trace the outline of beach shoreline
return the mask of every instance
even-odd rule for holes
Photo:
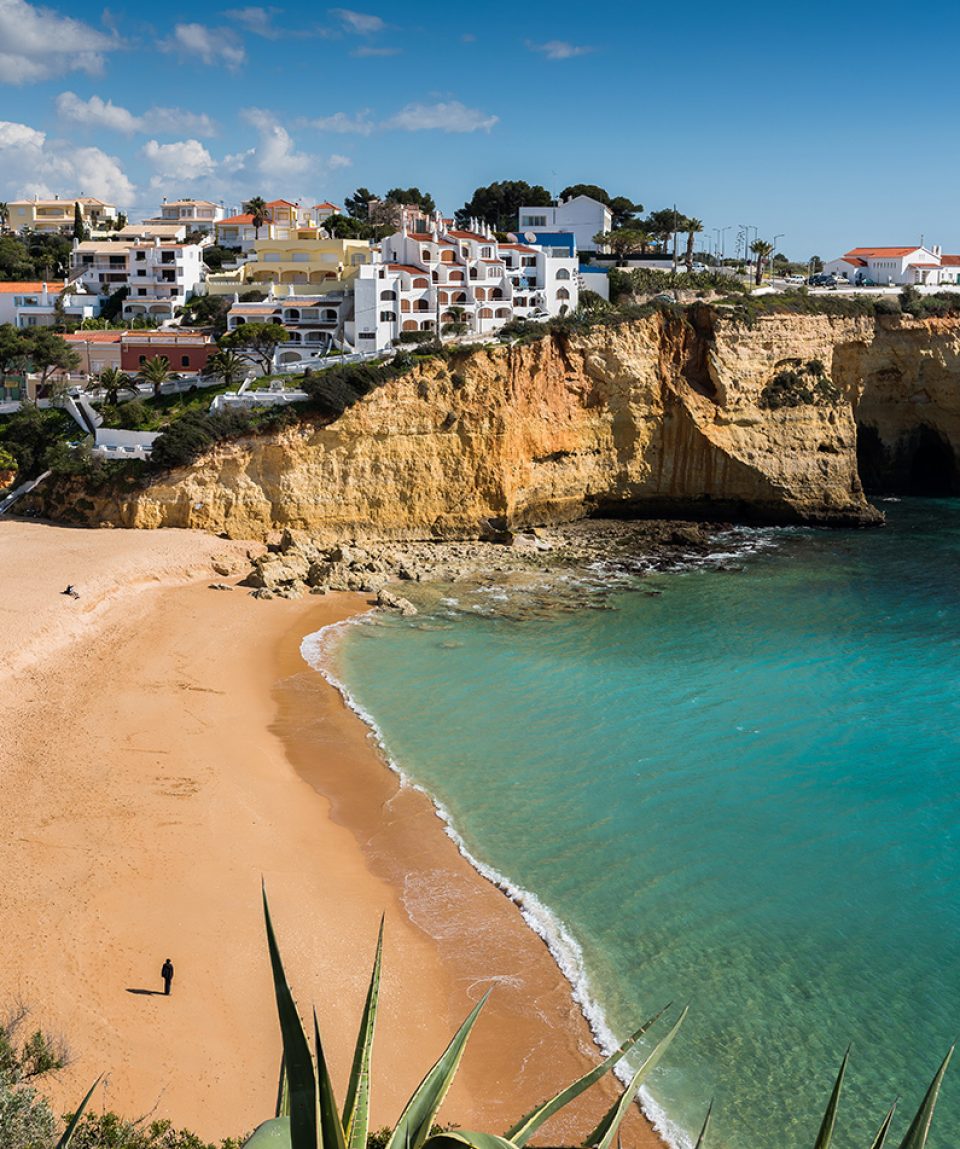
[[[362,596],[344,595],[262,604],[241,591],[212,593],[211,557],[231,545],[203,536],[162,540],[152,533],[70,532],[67,540],[88,550],[77,585],[104,585],[95,620],[82,629],[48,621],[64,608],[55,573],[25,581],[63,551],[64,529],[12,522],[0,524],[7,597],[30,622],[1,666],[13,683],[0,708],[0,734],[15,753],[5,755],[0,920],[20,923],[0,944],[0,997],[32,1004],[36,1021],[67,1035],[77,1059],[52,1087],[53,1103],[65,1111],[104,1068],[110,1080],[96,1107],[165,1117],[210,1139],[242,1134],[271,1114],[279,1047],[258,900],[259,875],[266,877],[280,942],[301,1007],[318,1006],[337,1082],[345,1077],[381,911],[387,916],[382,1016],[375,1057],[373,1123],[389,1124],[468,1009],[493,981],[497,984],[441,1117],[468,1127],[501,1131],[534,1103],[585,1070],[597,1053],[569,985],[515,906],[471,867],[444,833],[429,798],[389,773],[362,722],[299,653],[304,636],[366,608]],[[615,1092],[608,1083],[585,1105],[545,1129],[551,1143],[581,1139]],[[178,970],[171,999],[129,992],[151,986],[169,948]],[[637,1111],[623,1132],[634,1145],[660,1144]],[[160,579],[154,554],[177,542]]]

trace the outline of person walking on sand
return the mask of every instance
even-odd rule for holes
[[[170,996],[171,991],[171,987],[174,975],[174,967],[171,959],[167,958],[163,964],[161,971],[161,975],[164,985],[164,995]]]

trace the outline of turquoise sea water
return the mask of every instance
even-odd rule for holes
[[[618,593],[613,611],[583,610],[519,621],[437,606],[434,617],[450,629],[422,629],[425,616],[384,626],[347,628],[334,653],[336,674],[376,723],[395,763],[440,800],[470,853],[537,897],[555,918],[531,902],[529,911],[558,946],[564,929],[583,951],[564,958],[580,963],[593,1000],[585,1002],[601,1035],[621,1035],[667,1000],[692,1004],[689,1019],[650,1085],[650,1101],[667,1116],[672,1140],[680,1145],[697,1129],[710,1097],[716,1096],[713,1146],[735,1149],[810,1149],[845,1045],[854,1046],[835,1145],[865,1149],[894,1096],[902,1095],[896,1145],[960,1022],[960,501],[887,502],[888,529],[863,532],[791,531],[764,533],[771,546],[744,559],[742,572],[702,570],[644,580],[663,594]],[[930,1147],[960,1146],[960,1065],[944,1086]]]

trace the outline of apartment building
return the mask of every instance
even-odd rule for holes
[[[123,305],[123,318],[148,317],[161,321],[173,318],[178,307],[182,307],[201,285],[205,272],[200,244],[165,243],[157,239],[152,242],[127,242],[93,241],[75,242],[71,258],[71,273],[75,281],[84,285],[87,291],[108,295],[124,286],[129,290]]]
[[[212,201],[185,199],[171,201],[164,197],[158,216],[143,221],[144,224],[173,224],[183,226],[187,233],[201,232],[207,234],[213,234],[216,223],[224,218],[225,212],[223,205]]]
[[[374,260],[375,252],[368,241],[328,238],[318,226],[300,226],[286,239],[264,238],[254,241],[253,250],[248,259],[237,269],[207,276],[208,293],[221,295],[266,288],[269,284],[294,288],[293,294],[319,294],[354,277],[359,267]]]
[[[273,296],[261,302],[241,301],[236,297],[227,317],[228,331],[233,331],[247,323],[280,323],[288,331],[288,341],[278,347],[276,361],[278,366],[294,364],[308,366],[332,349],[342,349],[352,326],[353,308],[353,293],[348,285],[317,297],[299,296]]]
[[[112,227],[119,215],[116,206],[93,197],[62,198],[58,196],[51,199],[36,198],[8,202],[8,226],[14,231],[32,231],[56,233],[74,228],[75,208],[78,203],[84,224],[90,231]]]
[[[0,324],[11,324],[18,328],[50,327],[60,323],[66,318],[79,321],[99,315],[100,299],[98,295],[87,293],[80,288],[62,282],[0,282]]]
[[[611,210],[604,204],[588,196],[581,195],[565,200],[561,199],[554,207],[521,206],[518,213],[518,228],[521,238],[528,239],[532,236],[537,243],[543,243],[548,233],[568,233],[574,236],[578,252],[593,252],[599,250],[593,236],[612,230],[613,217]]]
[[[122,332],[120,348],[120,367],[127,373],[135,375],[149,359],[164,357],[169,361],[171,371],[181,375],[200,374],[205,370],[208,360],[217,350],[217,344],[211,336],[204,332],[180,328],[162,332],[143,330]]]
[[[231,215],[216,221],[214,226],[216,241],[220,246],[240,249],[245,253],[251,251],[258,239],[269,239],[286,240],[300,226],[311,225],[310,211],[291,201],[277,199],[267,203],[263,212],[264,221],[257,229],[252,213],[246,212]]]
[[[359,351],[378,351],[390,346],[403,332],[434,331],[448,323],[465,322],[468,333],[491,334],[512,319],[564,314],[576,307],[579,299],[578,260],[567,252],[524,243],[498,243],[489,227],[473,219],[465,229],[452,227],[438,215],[430,221],[429,230],[401,231],[382,241],[381,262],[360,267],[355,282],[355,346]]]

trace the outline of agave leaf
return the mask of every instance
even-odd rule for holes
[[[932,1121],[941,1084],[955,1047],[951,1046],[933,1080],[901,1144],[899,1149],[922,1149],[925,1145]]]
[[[849,1057],[850,1047],[848,1046],[841,1063],[828,1105],[823,1117],[815,1144],[814,1149],[828,1149],[831,1141],[836,1122],[839,1100],[843,1081]]]
[[[896,1110],[898,1101],[896,1099],[884,1119],[871,1145],[871,1149],[882,1149],[885,1142],[894,1115]]]
[[[72,1117],[63,1134],[57,1143],[56,1149],[67,1149],[85,1110],[93,1094],[103,1077],[102,1073],[90,1088]]]
[[[356,1044],[343,1112],[342,1122],[348,1149],[365,1149],[369,1123],[370,1075],[371,1056],[378,1002],[381,968],[384,919],[381,917],[373,969]]]
[[[243,1149],[290,1149],[291,1139],[289,1116],[279,1116],[261,1124],[243,1144]]]
[[[277,1097],[275,1112],[275,1118],[285,1117],[289,1117],[290,1113],[290,1107],[289,1084],[287,1077],[284,1058],[281,1053],[280,1069],[279,1073]]]
[[[569,1086],[549,1100],[539,1105],[523,1117],[505,1133],[504,1137],[519,1147],[523,1147],[540,1126],[554,1114],[586,1090],[613,1068],[644,1033],[648,1031],[669,1007],[668,1003],[625,1040],[611,1055]]]
[[[335,1094],[329,1075],[322,1046],[316,1012],[313,1013],[316,1051],[316,1056],[320,1127],[321,1134],[320,1145],[325,1149],[345,1149],[344,1132],[337,1106]]]
[[[713,1100],[710,1101],[703,1125],[696,1143],[695,1149],[703,1149],[707,1132],[711,1119],[713,1104]]]
[[[609,1149],[624,1117],[640,1085],[657,1064],[672,1041],[688,1013],[688,1007],[685,1007],[676,1022],[668,1033],[647,1056],[628,1084],[619,1098],[601,1120],[598,1125],[582,1144],[593,1149]]]
[[[443,1054],[427,1074],[408,1102],[387,1144],[386,1149],[421,1149],[429,1134],[430,1128],[457,1071],[470,1033],[489,995],[488,990],[462,1024]]]
[[[283,1054],[289,1094],[291,1149],[318,1149],[317,1100],[317,1085],[310,1048],[293,997],[286,979],[270,916],[265,887],[263,891],[263,904],[267,936],[283,1045]]]
[[[424,1149],[482,1149],[518,1149],[515,1142],[496,1135],[479,1132],[458,1129],[448,1131],[429,1137],[424,1145]]]
[[[688,1012],[688,1007],[685,1007],[673,1027],[649,1054],[633,1076],[619,1099],[614,1104],[583,1144],[594,1149],[609,1149],[621,1123],[641,1083],[657,1064],[678,1031]]]

